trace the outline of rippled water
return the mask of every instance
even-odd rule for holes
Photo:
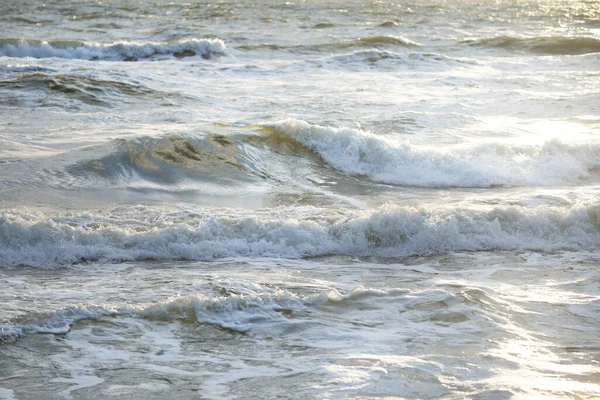
[[[0,352],[0,399],[51,398],[382,398],[507,399],[600,397],[600,199],[600,3],[591,1],[493,1],[349,2],[311,1],[79,3],[0,3]]]

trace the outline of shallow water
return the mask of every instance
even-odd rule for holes
[[[600,398],[600,297],[597,253],[600,247],[600,5],[590,1],[315,2],[185,2],[0,4],[0,304],[0,399],[43,398],[434,398],[459,399]]]

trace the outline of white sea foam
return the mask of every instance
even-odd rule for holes
[[[249,331],[254,324],[264,322],[280,322],[286,318],[281,314],[287,310],[301,311],[313,302],[313,297],[299,296],[283,290],[269,290],[259,293],[231,294],[226,296],[212,297],[191,295],[179,296],[147,306],[125,305],[117,308],[106,306],[81,306],[69,307],[46,314],[41,314],[36,317],[30,317],[24,320],[0,324],[0,342],[15,339],[26,334],[39,333],[64,334],[70,331],[72,325],[78,321],[92,318],[113,317],[138,317],[155,320],[195,322],[215,325],[236,331],[243,332]]]
[[[82,306],[66,308],[48,315],[41,315],[30,318],[26,321],[11,323],[0,323],[0,342],[14,339],[30,333],[59,334],[64,334],[69,332],[71,325],[77,321],[89,318],[96,318],[107,315],[116,314],[117,310],[111,309],[104,307],[87,307]]]
[[[149,207],[121,208],[104,212],[66,215],[51,215],[15,210],[0,213],[0,266],[26,265],[48,267],[93,261],[114,262],[149,259],[164,260],[203,260],[226,257],[273,257],[296,258],[331,254],[396,256],[425,255],[465,250],[524,249],[545,251],[567,249],[597,249],[600,242],[600,205],[594,204],[567,208],[540,206],[531,208],[509,207],[485,211],[458,209],[444,211],[387,206],[374,210],[335,210],[310,207],[284,207],[250,213],[246,210],[205,208],[198,212],[184,211],[167,211]]]
[[[593,170],[600,167],[600,142],[596,141],[571,144],[555,139],[538,144],[492,143],[477,144],[465,147],[451,147],[437,148],[432,145],[417,145],[406,141],[402,142],[357,129],[324,127],[297,120],[287,120],[266,126],[314,151],[331,166],[347,174],[367,176],[378,182],[418,186],[490,187],[497,185],[534,186],[550,186],[575,184],[590,176]]]
[[[239,332],[248,332],[258,325],[285,322],[291,314],[304,312],[309,308],[325,306],[336,306],[343,302],[357,304],[379,299],[394,298],[396,302],[402,302],[404,308],[411,308],[424,302],[449,299],[450,294],[437,289],[413,292],[407,289],[378,289],[359,286],[345,292],[333,288],[325,289],[315,294],[301,295],[285,290],[255,285],[254,289],[244,293],[232,293],[211,297],[199,295],[176,296],[148,305],[124,304],[118,307],[104,305],[72,306],[58,310],[0,324],[0,342],[13,340],[28,334],[40,333],[49,334],[65,334],[69,332],[73,324],[82,320],[109,317],[129,317],[163,321],[179,321],[187,323],[197,323],[213,325]]]
[[[219,39],[194,39],[172,43],[133,43],[127,42],[108,44],[72,42],[53,42],[30,40],[0,40],[0,56],[16,57],[84,59],[85,60],[127,60],[146,59],[156,57],[172,56],[179,57],[199,55],[206,57],[215,54],[222,54],[226,48],[223,41]]]
[[[11,389],[1,388],[0,386],[0,399],[5,400],[12,400],[16,399],[14,392],[15,391]]]

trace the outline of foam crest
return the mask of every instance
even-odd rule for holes
[[[60,310],[0,324],[0,342],[13,340],[28,334],[42,333],[47,334],[64,334],[69,332],[73,324],[79,321],[93,318],[114,317],[131,317],[162,321],[178,321],[186,323],[198,323],[214,325],[237,332],[247,332],[255,325],[261,323],[281,322],[286,319],[286,314],[304,310],[311,303],[309,299],[281,289],[273,290],[211,297],[194,295],[178,296],[149,305],[127,305],[119,307],[100,305],[66,307]]]
[[[216,296],[194,295],[179,295],[148,305],[125,304],[117,307],[105,305],[79,305],[17,319],[0,324],[0,342],[13,340],[28,334],[67,334],[74,323],[88,319],[128,317],[159,321],[171,322],[176,321],[189,324],[208,324],[236,332],[247,332],[258,329],[259,325],[267,326],[273,323],[281,324],[298,314],[315,307],[340,305],[343,301],[347,306],[363,304],[380,298],[384,303],[392,299],[403,302],[405,308],[410,308],[417,304],[439,298],[446,299],[449,293],[438,290],[427,290],[420,292],[412,292],[407,289],[378,289],[361,286],[345,291],[329,288],[310,295],[302,295],[278,288],[269,288],[255,284],[252,290],[241,293],[230,292],[222,287],[221,294]]]
[[[142,59],[155,59],[167,57],[189,57],[198,55],[208,59],[212,55],[225,53],[225,43],[219,39],[194,39],[172,43],[132,43],[128,42],[109,44],[74,42],[46,41],[19,39],[0,39],[0,56],[15,57],[83,59],[88,60],[135,61]]]
[[[147,207],[127,207],[96,213],[53,215],[16,210],[0,213],[0,265],[6,267],[25,266],[48,267],[91,262],[116,262],[136,260],[207,260],[228,257],[272,257],[295,258],[328,255],[359,255],[394,256],[429,255],[455,251],[506,250],[523,249],[545,251],[576,249],[597,249],[600,242],[600,207],[596,204],[562,208],[547,206],[531,208],[509,207],[485,211],[458,209],[445,211],[409,208],[388,205],[375,210],[335,210],[310,207],[286,207],[250,212],[246,210],[205,208],[199,211],[170,211]]]
[[[114,315],[118,314],[118,310],[100,306],[91,306],[87,307],[81,306],[76,306],[63,309],[53,313],[37,315],[26,320],[9,322],[0,324],[0,343],[13,340],[25,335],[38,333],[47,334],[64,334],[68,333],[72,324],[78,321],[91,318],[97,318],[109,315]]]
[[[549,186],[575,184],[591,175],[600,165],[600,142],[591,142],[568,144],[555,139],[536,145],[493,143],[443,149],[397,141],[365,131],[348,128],[332,128],[309,124],[304,121],[289,120],[265,126],[265,130],[270,134],[282,135],[301,144],[311,150],[336,169],[347,174],[365,176],[378,182],[416,186],[449,187],[489,187],[499,185],[534,186]]]
[[[275,290],[270,293],[231,294],[227,296],[208,297],[192,296],[182,296],[138,310],[137,314],[146,318],[156,319],[177,320],[210,324],[239,332],[248,332],[254,324],[259,323],[281,322],[287,318],[283,314],[306,309],[303,299],[290,292],[282,290]]]

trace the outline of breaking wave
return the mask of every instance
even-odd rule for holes
[[[547,186],[573,184],[591,176],[600,165],[600,142],[569,144],[554,139],[538,145],[490,143],[441,150],[434,147],[397,141],[365,131],[348,128],[332,128],[309,124],[305,121],[289,120],[263,126],[265,132],[300,144],[338,170],[346,174],[364,176],[378,182],[415,186],[446,187],[487,187],[503,185],[530,186]]]
[[[131,305],[116,307],[103,305],[66,307],[55,312],[35,314],[27,318],[19,318],[10,322],[0,323],[0,343],[14,340],[27,334],[43,333],[50,334],[65,334],[69,332],[73,324],[86,319],[129,317],[163,321],[177,321],[185,323],[197,323],[211,325],[233,332],[247,332],[259,324],[281,323],[313,306],[338,304],[344,302],[359,302],[368,298],[408,296],[407,303],[417,304],[421,301],[431,300],[432,294],[437,297],[448,297],[449,295],[436,291],[414,292],[404,289],[381,290],[359,286],[345,292],[330,288],[311,295],[299,295],[289,291],[276,288],[266,288],[255,284],[255,288],[244,293],[231,293],[223,287],[221,293],[212,297],[191,295],[173,297],[150,305],[140,306]]]
[[[0,265],[4,267],[22,266],[53,267],[90,262],[117,262],[137,260],[207,260],[230,257],[267,257],[298,258],[327,255],[401,256],[428,255],[457,251],[515,250],[551,251],[577,249],[597,249],[600,242],[600,205],[578,205],[564,209],[550,206],[497,208],[486,211],[467,209],[443,210],[418,209],[388,205],[375,210],[343,210],[308,207],[284,207],[255,211],[211,208],[172,211],[144,206],[118,208],[100,212],[52,215],[21,210],[8,210],[0,213]]]
[[[0,39],[0,56],[14,57],[53,58],[81,59],[86,60],[133,61],[144,59],[154,60],[174,57],[178,58],[198,56],[209,58],[213,55],[224,53],[226,47],[223,41],[219,39],[195,39],[171,43],[133,43],[127,42],[108,44],[88,43],[73,41],[47,41],[20,39]]]
[[[21,181],[58,189],[87,189],[115,185],[133,190],[137,187],[160,188],[166,192],[174,190],[209,193],[213,190],[231,194],[241,185],[259,187],[301,187],[305,190],[321,190],[319,179],[340,184],[328,188],[345,196],[343,183],[350,179],[355,184],[370,186],[378,183],[420,187],[448,187],[483,188],[503,186],[547,187],[593,183],[600,179],[600,143],[596,141],[568,143],[556,139],[536,144],[523,144],[496,142],[467,144],[440,149],[431,144],[416,144],[395,138],[391,135],[379,135],[358,129],[325,127],[296,120],[288,120],[264,125],[252,125],[240,128],[236,135],[220,135],[216,134],[148,136],[126,139],[116,139],[105,144],[82,148],[37,160],[28,160],[29,175],[24,166],[5,168],[5,174]]]

